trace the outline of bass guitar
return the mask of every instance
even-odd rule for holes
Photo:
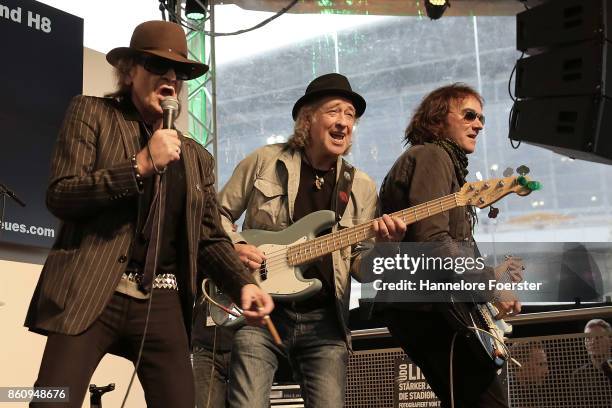
[[[319,291],[323,284],[317,279],[307,279],[302,276],[302,271],[308,263],[322,256],[366,240],[374,236],[373,224],[374,220],[320,236],[316,236],[336,224],[336,217],[334,211],[324,210],[309,214],[283,231],[276,232],[259,230],[247,230],[240,233],[246,242],[256,246],[267,258],[253,276],[258,285],[278,302],[287,302],[304,300]],[[522,175],[465,183],[459,191],[431,201],[390,214],[401,219],[408,225],[454,208],[468,205],[484,208],[496,202],[508,194],[515,193],[521,196],[525,196],[540,188],[540,184]],[[243,318],[235,318],[222,309],[211,314],[216,324],[231,327],[242,323]],[[217,298],[224,305],[225,309],[238,309],[234,305],[228,304],[227,300],[212,282],[208,282],[208,287],[202,288],[214,302]]]

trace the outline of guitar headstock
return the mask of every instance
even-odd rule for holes
[[[465,183],[457,194],[458,200],[461,205],[470,205],[482,208],[486,207],[496,202],[508,194],[515,193],[521,196],[525,196],[529,194],[533,191],[541,189],[541,183],[530,180],[527,176],[516,176]]]

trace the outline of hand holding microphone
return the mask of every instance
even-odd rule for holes
[[[171,163],[180,159],[181,149],[181,143],[177,131],[173,129],[173,124],[178,112],[179,103],[177,99],[173,97],[166,97],[161,103],[163,113],[162,128],[155,131],[151,136],[146,147],[139,152],[136,157],[140,173],[143,177],[147,177],[155,173],[156,169],[161,172]]]

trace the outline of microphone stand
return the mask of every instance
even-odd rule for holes
[[[96,384],[90,384],[89,388],[90,394],[90,408],[102,408],[102,395],[115,389],[115,383],[112,383],[105,386],[101,387],[96,386]]]
[[[9,188],[7,186],[0,182],[0,194],[1,198],[0,215],[0,237],[4,228],[4,215],[6,203],[6,197],[8,196],[12,198],[18,204],[23,207],[25,207],[25,203]],[[0,300],[0,306],[4,306],[6,304]]]
[[[0,234],[4,227],[4,215],[6,203],[6,198],[7,196],[13,199],[16,203],[22,207],[24,207],[27,205],[16,195],[17,194],[4,184],[0,182],[0,196],[2,197],[1,201],[0,212]]]

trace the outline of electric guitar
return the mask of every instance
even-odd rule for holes
[[[455,302],[451,299],[450,303],[442,305],[442,311],[447,319],[460,335],[464,335],[468,339],[468,344],[473,352],[475,357],[497,369],[502,367],[509,356],[504,344],[504,337],[512,332],[512,327],[507,324],[503,319],[497,319],[498,309],[491,303],[483,303]]]
[[[329,229],[337,222],[334,211],[323,210],[309,214],[282,231],[276,232],[257,230],[247,230],[240,233],[246,242],[256,246],[267,258],[253,276],[258,285],[278,302],[300,301],[310,297],[321,289],[322,285],[318,279],[307,279],[302,276],[302,269],[310,262],[322,256],[366,240],[374,236],[373,224],[374,220],[317,237],[322,232]],[[496,202],[508,194],[515,193],[521,196],[525,196],[540,188],[540,184],[522,175],[474,182],[465,183],[459,191],[431,201],[390,214],[401,219],[408,225],[457,207],[470,205],[483,208]],[[215,307],[216,311],[210,314],[216,324],[228,327],[242,324],[243,318],[235,318],[219,308]],[[212,282],[208,282],[207,292],[212,299],[230,309],[234,308]]]
[[[447,304],[439,305],[440,309],[452,326],[468,339],[468,343],[477,358],[497,369],[501,368],[509,357],[504,340],[506,336],[512,333],[513,327],[498,317],[500,313],[496,306],[491,302],[486,303],[455,301],[451,293],[450,300]],[[498,281],[502,283],[510,283],[512,280],[508,268]],[[501,300],[495,297],[494,301]]]

